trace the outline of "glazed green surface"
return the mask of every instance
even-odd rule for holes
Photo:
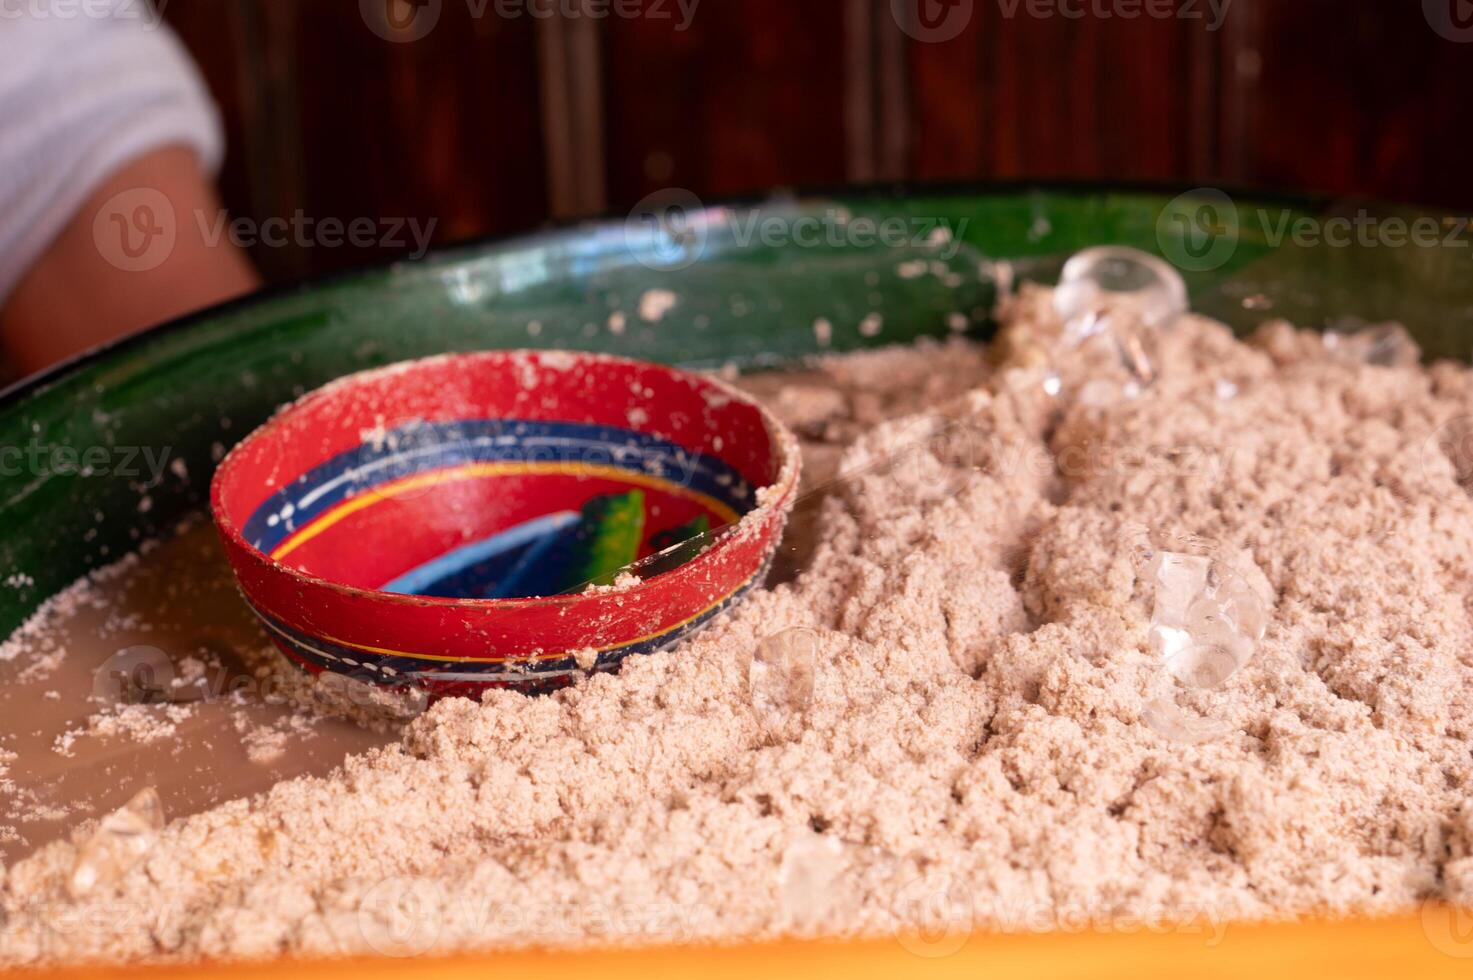
[[[361,369],[440,352],[513,347],[556,347],[606,351],[689,366],[778,367],[820,352],[944,337],[960,313],[973,336],[986,336],[999,274],[1051,281],[1070,252],[1099,243],[1129,244],[1198,266],[1188,224],[1171,220],[1170,193],[1003,189],[989,192],[933,190],[898,197],[879,193],[738,205],[712,215],[700,240],[682,239],[656,254],[621,221],[590,224],[439,252],[418,263],[382,268],[244,301],[168,325],[0,396],[0,448],[7,448],[0,485],[0,636],[8,635],[42,600],[93,568],[110,563],[202,506],[217,458],[283,403],[331,379]],[[1282,221],[1324,213],[1320,207],[1238,200],[1235,216],[1215,215],[1235,228],[1230,255],[1214,268],[1186,274],[1195,308],[1242,328],[1276,313],[1313,326],[1347,315],[1404,321],[1432,355],[1466,357],[1473,331],[1468,242],[1425,247],[1335,247],[1278,241]],[[838,241],[799,242],[783,235],[803,217],[845,230]],[[669,290],[678,300],[656,323],[640,319],[641,299],[651,290]],[[889,218],[912,233],[898,246],[852,231]],[[106,472],[71,472],[67,460],[104,460]],[[832,325],[831,345],[821,346],[813,326],[820,317]],[[955,234],[953,242],[927,233],[939,223]],[[927,274],[902,273],[923,261]]]

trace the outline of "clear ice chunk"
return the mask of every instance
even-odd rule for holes
[[[784,928],[799,929],[820,925],[836,905],[838,884],[845,868],[845,846],[839,839],[818,833],[804,833],[791,841],[784,850],[779,869],[781,911]]]
[[[1188,714],[1174,702],[1165,698],[1158,698],[1144,704],[1142,711],[1142,719],[1148,727],[1167,738],[1187,744],[1199,744],[1220,738],[1232,731],[1234,727],[1225,721]]]
[[[91,836],[79,844],[68,887],[73,898],[80,898],[100,888],[111,888],[145,857],[165,823],[162,803],[155,788],[148,787],[137,794],[124,806],[103,818]]]
[[[1383,367],[1412,367],[1420,363],[1421,351],[1404,326],[1396,322],[1370,324],[1357,318],[1350,317],[1340,319],[1331,324],[1322,335],[1322,341],[1326,349],[1336,358],[1347,363],[1361,363]]]
[[[1065,263],[1054,296],[1055,309],[1065,324],[1078,324],[1077,329],[1088,331],[1100,328],[1095,322],[1101,312],[1121,306],[1128,308],[1147,327],[1166,327],[1188,309],[1187,294],[1183,279],[1167,262],[1143,251],[1121,246],[1098,246],[1078,252]]]
[[[749,690],[753,709],[764,728],[770,731],[784,731],[802,719],[812,702],[816,686],[818,638],[815,630],[796,626],[768,636],[758,646],[753,655],[749,669]]]
[[[1152,557],[1148,572],[1156,588],[1150,631],[1151,647],[1174,678],[1187,687],[1217,688],[1248,662],[1267,629],[1269,596],[1257,568],[1247,569],[1248,558],[1234,563],[1221,556],[1210,557],[1162,550]]]
[[[1064,267],[1054,295],[1055,309],[1062,321],[1064,342],[1072,346],[1100,343],[1108,345],[1120,365],[1136,385],[1151,385],[1157,373],[1153,353],[1156,332],[1169,326],[1188,308],[1184,281],[1168,263],[1139,250],[1114,246],[1104,246],[1084,250],[1071,257]]]
[[[1440,425],[1424,443],[1422,450],[1424,469],[1430,456],[1442,455],[1452,467],[1454,479],[1466,491],[1473,492],[1473,417],[1459,414]]]

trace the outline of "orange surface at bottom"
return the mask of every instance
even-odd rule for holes
[[[1428,905],[1418,916],[1390,919],[1325,921],[1264,925],[1221,924],[1163,933],[1080,932],[1024,935],[952,935],[842,943],[796,942],[730,947],[683,947],[614,951],[501,953],[443,959],[359,959],[332,961],[287,961],[227,966],[164,967],[151,970],[108,968],[21,974],[30,977],[134,977],[305,978],[396,978],[495,978],[499,980],[558,980],[596,976],[603,980],[654,980],[661,977],[710,980],[844,979],[907,977],[1006,980],[1013,978],[1201,978],[1230,977],[1352,980],[1391,977],[1473,977],[1473,909]]]

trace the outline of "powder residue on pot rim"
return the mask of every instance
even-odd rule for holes
[[[1244,344],[1219,325],[1189,316],[1161,340],[1155,385],[1117,400],[1052,395],[1033,367],[1011,367],[1031,336],[1057,331],[1044,290],[1024,289],[1003,312],[1013,325],[993,369],[972,355],[970,391],[935,391],[923,424],[885,416],[858,388],[842,403],[794,395],[822,472],[848,474],[823,497],[812,555],[796,578],[761,592],[683,645],[545,698],[493,691],[480,702],[448,699],[408,725],[399,743],[352,758],[327,778],[302,778],[169,824],[147,856],[107,894],[73,902],[63,890],[76,848],[57,842],[8,869],[0,950],[8,962],[361,952],[411,953],[519,945],[746,939],[788,932],[854,934],[960,922],[1030,931],[1065,922],[1177,921],[1216,936],[1226,921],[1318,911],[1403,911],[1428,897],[1473,901],[1473,659],[1473,506],[1437,433],[1473,414],[1473,373],[1461,366],[1383,368],[1333,357],[1316,337],[1273,324]],[[1230,732],[1197,745],[1168,740],[1141,720],[1163,674],[1147,645],[1151,597],[1129,544],[1142,530],[1206,538],[1251,557],[1272,590],[1271,623],[1252,660],[1219,690],[1190,695]],[[751,654],[764,637],[794,626],[813,630],[816,674],[801,726],[775,733],[755,714],[749,693]],[[914,371],[918,391],[971,348],[958,343],[823,362],[819,373]],[[46,923],[60,910],[89,926],[58,936]]]

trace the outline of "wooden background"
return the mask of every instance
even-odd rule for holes
[[[436,242],[524,229],[553,218],[624,210],[657,188],[684,187],[703,197],[774,187],[892,179],[1082,178],[1178,181],[1379,196],[1458,209],[1473,208],[1468,168],[1473,141],[1473,26],[1459,34],[1462,0],[1230,0],[1219,24],[1210,0],[1168,0],[1174,16],[1127,15],[1162,0],[699,0],[688,22],[672,0],[171,0],[164,13],[194,53],[226,116],[230,150],[221,185],[230,209],[244,217],[436,218]],[[283,280],[389,257],[389,250],[290,246],[253,252],[268,279]],[[924,14],[960,16],[956,38],[925,41]],[[375,6],[400,18],[419,39],[369,29]],[[599,2],[624,15],[579,16]]]

